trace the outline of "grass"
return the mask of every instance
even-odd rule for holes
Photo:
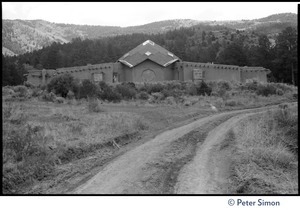
[[[97,99],[89,99],[88,102],[88,109],[90,112],[94,112],[99,113],[99,112],[103,112],[106,111],[102,108],[101,107]]]
[[[58,173],[57,169],[62,165],[88,156],[100,148],[110,146],[110,141],[117,138],[119,145],[122,145],[122,141],[128,140],[124,137],[133,138],[137,135],[147,131],[149,127],[144,118],[136,114],[132,114],[123,112],[101,112],[96,115],[85,108],[89,102],[86,102],[79,106],[74,106],[35,101],[29,101],[25,102],[3,103],[3,155],[4,159],[3,164],[3,193],[16,193],[25,192],[37,183],[57,177]]]
[[[176,123],[196,117],[202,117],[213,114],[208,104],[212,103],[221,111],[236,109],[241,109],[262,106],[295,100],[295,90],[286,85],[277,85],[285,93],[281,95],[260,96],[248,90],[240,90],[238,85],[221,82],[216,82],[212,87],[213,91],[224,88],[226,92],[220,95],[208,96],[200,96],[189,94],[182,95],[191,84],[171,82],[165,84],[149,86],[143,89],[144,83],[137,90],[143,90],[137,99],[121,101],[120,103],[102,102],[95,100],[79,99],[68,99],[66,104],[56,104],[49,100],[43,100],[42,94],[34,94],[40,90],[31,91],[30,87],[6,87],[2,88],[3,98],[2,106],[3,138],[3,170],[4,174],[3,181],[3,193],[22,193],[35,192],[35,186],[41,186],[39,193],[46,192],[49,188],[58,185],[64,178],[63,173],[72,174],[67,168],[71,165],[75,172],[80,170],[80,174],[86,173],[91,169],[81,170],[84,164],[75,162],[91,156],[97,153],[96,160],[104,160],[113,156],[118,148],[114,148],[110,142],[115,142],[121,147],[133,141],[138,140],[147,135],[151,135]],[[287,122],[281,121],[288,118],[277,117],[282,129],[286,129],[284,134],[291,137],[285,139],[284,144],[289,149],[297,149],[293,140],[296,131],[284,126]],[[147,91],[157,94],[163,85],[167,86],[169,91],[163,93],[169,96],[164,99],[156,99],[152,102],[147,101],[149,95]],[[88,163],[89,167],[93,167],[93,163]]]
[[[235,130],[234,134],[230,133],[224,141],[234,147],[234,153],[232,156],[232,172],[230,180],[230,187],[228,192],[242,194],[289,194],[298,193],[298,160],[297,156],[298,150],[298,118],[297,107],[293,107],[288,109],[285,113],[280,110],[270,111],[262,115],[257,115],[245,121]]]

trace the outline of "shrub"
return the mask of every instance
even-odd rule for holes
[[[36,86],[31,83],[27,81],[25,83],[24,81],[24,86],[26,86],[28,88],[36,88],[34,87]]]
[[[179,89],[165,89],[161,92],[164,96],[164,98],[171,96],[176,98],[177,97],[181,96],[183,94],[181,90]]]
[[[276,87],[276,89],[280,90],[285,93],[291,91],[291,92],[295,89],[297,88],[294,86],[282,83],[268,83],[271,84]]]
[[[256,94],[258,95],[267,96],[272,95],[276,95],[277,93],[277,89],[271,84],[259,84],[257,87]]]
[[[155,92],[151,94],[154,98],[154,99],[159,101],[164,99],[164,95],[163,94],[158,92]]]
[[[27,97],[28,93],[28,91],[27,87],[22,85],[18,85],[18,86],[13,87],[14,92],[18,94],[15,95],[18,97]]]
[[[49,92],[44,91],[41,96],[41,99],[47,101],[54,102],[56,98],[56,96],[53,92],[47,93]]]
[[[224,89],[224,90],[228,91],[232,89],[232,85],[231,82],[222,80],[218,81],[217,83],[219,91],[220,89]]]
[[[276,89],[276,94],[279,95],[284,95],[284,91],[280,89]]]
[[[181,82],[177,81],[174,81],[166,83],[166,89],[171,90],[176,90],[174,89],[183,90],[185,89],[185,84]]]
[[[132,82],[123,82],[122,85],[125,86],[129,87],[136,90],[137,89],[135,84]]]
[[[293,99],[298,99],[298,93],[294,93],[292,96],[293,96]]]
[[[143,91],[139,93],[138,92],[137,97],[138,99],[147,100],[149,99],[149,94],[148,96],[147,92]]]
[[[100,112],[104,112],[104,111],[100,106],[97,100],[93,99],[89,99],[88,102],[88,108],[89,112],[96,112],[96,113]]]
[[[13,87],[6,86],[4,87],[2,87],[2,95],[5,96],[10,95],[14,95],[15,93],[15,91],[11,88]]]
[[[64,103],[65,101],[66,100],[62,97],[56,97],[54,100],[55,103]]]
[[[193,83],[191,84],[190,85],[186,87],[186,93],[193,96],[193,95],[197,95],[197,86]]]
[[[228,100],[225,102],[225,106],[233,106],[231,107],[238,106],[242,105],[244,104],[240,101],[236,100]]]
[[[145,121],[140,118],[138,118],[134,123],[134,127],[138,129],[139,130],[146,130],[150,127],[149,126]]]
[[[83,98],[94,97],[97,95],[97,91],[98,87],[92,82],[88,79],[85,79],[79,87],[79,91],[80,95],[79,98]]]
[[[63,74],[63,75],[56,77],[53,78],[47,86],[47,88],[48,92],[53,91],[57,94],[61,95],[62,97],[66,97],[69,91],[70,90],[74,92],[76,91],[76,86],[78,86],[75,82],[73,76],[69,74]]]
[[[4,133],[3,138],[3,155],[4,159],[3,166],[3,190],[7,193],[12,193],[16,191],[21,185],[26,184],[32,183],[36,180],[41,180],[51,175],[54,171],[55,159],[54,153],[49,151],[49,147],[47,147],[48,142],[52,140],[52,136],[46,135],[45,136],[44,127],[27,124],[26,126],[11,128]]]
[[[33,87],[31,96],[34,97],[38,97],[44,92],[39,88],[34,88]]]
[[[101,81],[99,84],[100,90],[98,92],[97,96],[103,100],[114,101],[112,102],[117,102],[121,101],[122,97],[116,90],[106,84],[105,82]]]
[[[129,84],[125,84],[117,85],[116,87],[116,91],[121,94],[121,96],[125,99],[131,99],[136,98],[137,91],[135,90],[135,86],[132,86],[131,83],[127,83]],[[134,85],[133,82],[132,84]]]
[[[144,85],[145,86],[140,89],[141,91],[145,91],[149,94],[156,93],[156,92],[160,92],[164,89],[164,85],[163,85],[159,83],[154,84],[148,83],[149,84],[145,83]]]
[[[18,125],[23,124],[27,121],[28,117],[24,112],[23,106],[19,105],[17,105],[9,103],[5,103],[2,109],[3,118],[3,122],[9,122],[13,124],[17,124]]]
[[[212,89],[212,88],[207,85],[204,81],[203,81],[199,83],[197,87],[197,94],[200,95],[211,95]]]
[[[171,105],[176,104],[176,101],[174,97],[172,96],[168,96],[170,97],[165,98],[165,101],[166,103]]]
[[[75,95],[73,91],[69,90],[67,95],[67,99],[71,100],[75,98]]]
[[[40,88],[42,90],[47,90],[47,85],[39,85],[38,88]]]
[[[244,89],[252,91],[256,91],[258,87],[259,83],[259,81],[255,79],[247,79],[245,84],[243,86],[242,84],[242,89]]]

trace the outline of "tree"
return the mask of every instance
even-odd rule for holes
[[[2,86],[10,85],[14,86],[15,85],[21,85],[25,80],[24,75],[26,72],[24,66],[17,60],[16,60],[13,58],[6,57],[2,55]]]
[[[248,49],[247,54],[249,65],[254,66],[261,66],[270,69],[272,68],[272,60],[274,59],[273,50],[271,46],[271,43],[266,35],[260,35],[258,41],[259,42],[258,46],[253,46]]]
[[[288,27],[285,29],[277,36],[276,43],[275,52],[276,50],[276,57],[273,61],[276,67],[275,69],[276,73],[276,79],[283,82],[289,82],[287,83],[297,84],[297,82],[296,78],[298,66],[297,51],[297,33],[296,29],[291,27]]]
[[[243,48],[241,45],[234,42],[226,47],[223,51],[222,50],[217,58],[217,62],[223,64],[235,65],[242,66],[248,65],[247,57]]]
[[[75,81],[73,76],[69,74],[63,74],[63,75],[56,77],[53,78],[47,86],[47,88],[49,92],[52,91],[56,94],[60,94],[62,97],[66,97],[69,91],[73,91],[75,93],[77,92],[78,84],[76,84],[76,81]]]

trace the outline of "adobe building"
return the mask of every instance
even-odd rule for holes
[[[26,80],[35,85],[47,84],[53,77],[68,73],[72,75],[80,80],[89,79],[95,82],[104,81],[108,83],[125,82],[152,82],[176,80],[181,81],[201,81],[222,80],[244,82],[248,79],[252,79],[255,78],[263,82],[267,82],[267,75],[271,71],[262,67],[243,67],[232,65],[227,65],[208,63],[189,62],[183,61],[175,55],[162,47],[149,40],[147,40],[121,57],[114,63],[106,63],[91,65],[63,68],[59,68],[55,70],[48,69],[46,70],[29,70]]]

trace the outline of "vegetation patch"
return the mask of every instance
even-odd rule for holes
[[[298,118],[297,107],[284,110],[269,111],[262,115],[256,115],[244,121],[236,130],[235,135],[227,136],[225,142],[229,142],[230,146],[233,147],[232,164],[229,193],[254,194],[292,194],[298,192],[298,159],[297,155],[298,149]]]

